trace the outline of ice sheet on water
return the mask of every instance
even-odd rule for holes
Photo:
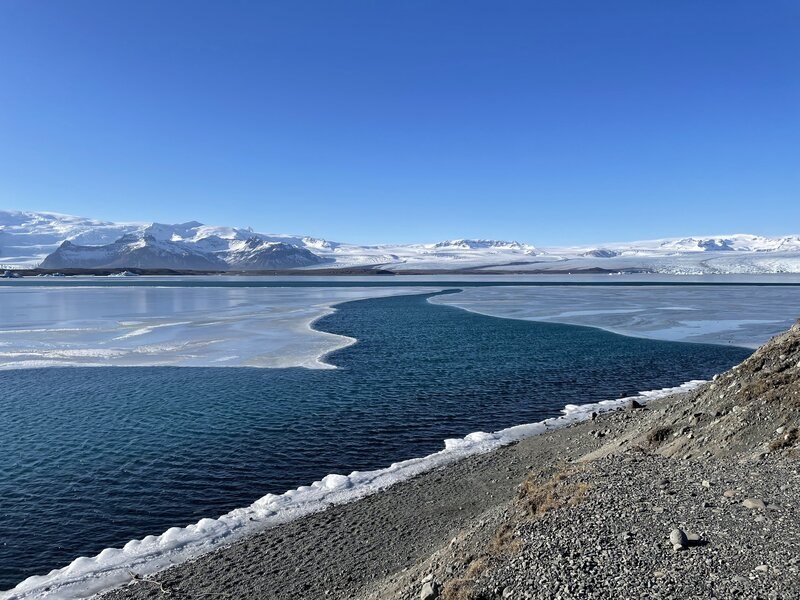
[[[0,369],[63,366],[177,366],[330,367],[321,356],[354,341],[348,338],[316,331],[309,326],[339,302],[363,298],[430,291],[437,288],[307,288],[147,287],[103,288],[73,287],[24,287],[4,289],[0,302],[3,314],[12,316],[0,325]],[[437,296],[431,300],[494,316],[595,326],[622,334],[666,340],[722,343],[755,347],[791,324],[800,312],[800,287],[610,287],[568,287],[469,287],[457,294]]]
[[[496,287],[466,288],[461,293],[434,297],[431,302],[454,306],[491,316],[592,326],[627,335],[663,340],[717,343],[756,347],[787,328],[800,316],[800,287],[728,286],[640,286],[624,287],[604,286],[584,287],[570,286],[566,287]]]
[[[314,330],[309,326],[313,321],[330,312],[334,304],[350,300],[432,291],[424,288],[323,288],[131,287],[24,287],[4,289],[0,301],[3,315],[11,315],[0,326],[0,369],[63,366],[233,366],[330,368],[321,357],[334,350],[352,343],[352,339]]]

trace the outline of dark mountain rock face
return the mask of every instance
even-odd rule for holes
[[[612,258],[620,255],[620,253],[616,251],[607,249],[600,248],[598,249],[594,249],[583,253],[581,256],[587,257],[602,258]]]
[[[151,269],[162,268],[184,270],[224,270],[291,269],[323,263],[324,259],[303,248],[280,242],[265,242],[255,236],[241,243],[226,244],[210,243],[201,248],[196,244],[160,239],[150,235],[129,234],[122,237],[114,243],[102,246],[82,246],[66,241],[55,251],[46,257],[40,267],[48,269],[84,268],[88,269],[111,268],[144,268]]]
[[[255,237],[245,241],[242,248],[226,252],[225,261],[230,268],[234,268],[247,270],[296,268],[320,264],[327,261],[304,248],[281,242],[265,242]]]
[[[706,251],[732,251],[733,249],[730,244],[730,240],[722,239],[710,239],[706,240],[700,240],[697,245],[701,248]]]

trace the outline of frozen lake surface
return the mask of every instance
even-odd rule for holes
[[[483,279],[478,288],[462,281],[411,281],[413,288],[393,279],[390,286],[380,287],[381,281],[369,280],[369,286],[356,287],[362,280],[271,281],[268,288],[261,281],[235,280],[230,287],[196,278],[146,281],[95,280],[88,286],[79,281],[34,282],[38,285],[8,285],[0,288],[0,369],[58,366],[224,366],[328,368],[322,356],[353,341],[348,338],[314,330],[308,325],[331,311],[331,306],[351,300],[460,288],[461,293],[435,297],[433,301],[492,316],[591,326],[622,334],[662,340],[704,342],[755,347],[789,326],[800,314],[800,287],[690,285],[597,285],[603,279],[591,280],[585,285],[543,285],[506,287]]]
[[[620,334],[662,340],[726,344],[755,348],[786,329],[800,317],[800,287],[708,286],[679,286],[509,287],[466,288],[459,294],[431,298],[432,302],[450,305],[487,315],[526,320],[555,322],[596,327]]]
[[[4,319],[0,327],[0,368],[32,368],[56,366],[226,366],[327,368],[319,357],[353,342],[349,338],[311,329],[309,325],[316,319],[329,313],[333,304],[353,300],[421,292],[425,289],[383,288],[363,288],[139,287],[89,287],[60,286],[56,287],[16,287],[0,289],[0,307]]]

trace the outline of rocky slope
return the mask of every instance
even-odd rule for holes
[[[644,414],[636,427],[616,437],[614,441],[588,456],[587,460],[599,456],[616,453],[620,449],[639,448],[665,456],[682,458],[715,457],[740,460],[751,460],[782,449],[793,450],[800,436],[800,321],[788,331],[772,339],[742,363],[693,392],[682,402],[653,407]]]
[[[800,598],[800,410],[800,321],[787,332],[770,341],[740,365],[689,394],[597,418],[590,429],[579,425],[576,437],[591,436],[599,443],[570,460],[542,465],[528,473],[512,502],[499,512],[488,512],[456,535],[451,542],[403,573],[388,577],[365,594],[365,598],[480,600],[496,598],[544,599],[625,598]]]

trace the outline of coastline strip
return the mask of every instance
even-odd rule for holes
[[[279,495],[267,494],[248,507],[236,509],[216,519],[206,518],[186,527],[173,527],[158,536],[150,535],[140,540],[131,540],[122,548],[107,548],[94,557],[80,557],[64,568],[54,570],[46,575],[29,577],[11,590],[0,594],[1,600],[18,600],[44,597],[59,600],[83,598],[127,584],[132,578],[129,572],[135,572],[138,576],[149,575],[173,565],[193,559],[252,534],[323,510],[332,505],[348,503],[384,490],[393,485],[434,469],[473,455],[485,453],[532,436],[564,427],[590,418],[591,414],[611,411],[626,406],[632,398],[641,403],[693,389],[705,382],[694,380],[675,387],[641,392],[634,396],[588,404],[568,404],[562,410],[563,415],[538,422],[514,426],[492,433],[474,432],[462,438],[444,440],[444,449],[430,455],[395,463],[383,469],[361,472],[355,471],[348,475],[331,474],[309,485],[290,490]]]

